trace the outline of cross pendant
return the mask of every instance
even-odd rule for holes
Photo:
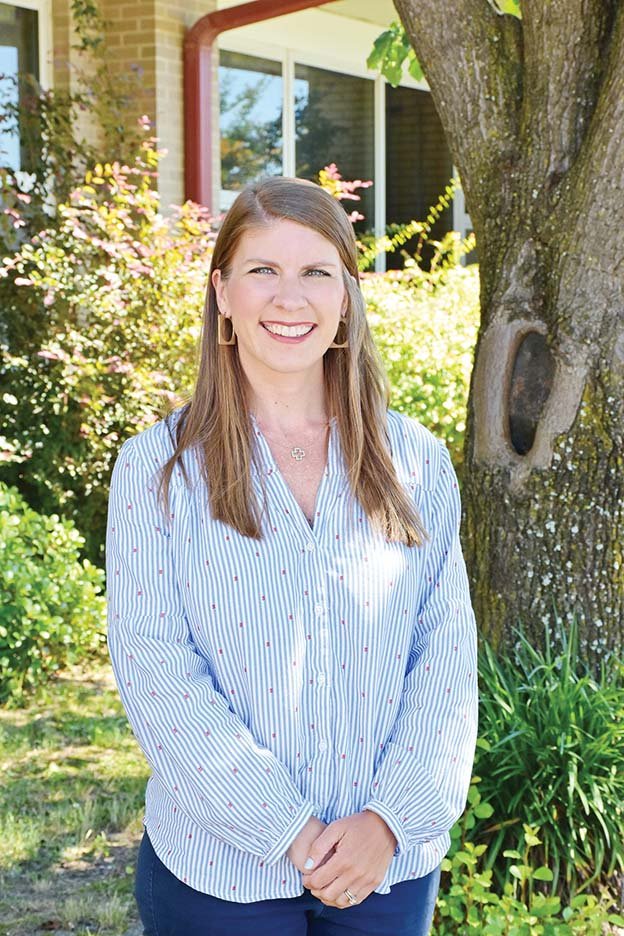
[[[298,461],[302,460],[305,456],[305,452],[302,448],[298,447],[294,447],[291,451],[291,457]]]

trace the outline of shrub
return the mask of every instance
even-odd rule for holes
[[[416,289],[393,273],[366,277],[363,286],[368,308],[368,319],[391,380],[393,407],[418,419],[449,445],[457,470],[461,472],[467,399],[478,325],[479,294],[478,272],[475,266],[466,268],[459,266],[447,271],[445,280],[441,285],[425,284]]]
[[[489,936],[508,934],[515,936],[601,936],[609,925],[624,926],[624,919],[612,911],[613,898],[605,890],[600,897],[582,894],[576,896],[564,908],[559,896],[541,893],[544,883],[553,880],[552,870],[540,862],[540,830],[525,824],[518,842],[519,850],[507,850],[499,859],[499,872],[503,882],[500,892],[495,891],[488,846],[479,840],[478,828],[493,815],[492,805],[483,800],[479,789],[482,779],[475,775],[469,791],[468,805],[463,817],[452,830],[452,846],[442,864],[442,881],[435,912],[433,932],[437,936],[448,936],[473,932]]]
[[[7,389],[0,401],[5,427],[1,479],[21,490],[35,510],[46,513],[57,511],[74,520],[85,535],[87,556],[100,565],[104,534],[108,482],[113,460],[123,439],[146,426],[191,390],[207,274],[214,236],[205,210],[189,202],[166,219],[160,216],[158,194],[151,188],[159,157],[151,139],[145,139],[133,166],[97,165],[67,202],[58,206],[56,226],[35,237],[4,265],[3,276],[10,277],[30,304],[32,314],[26,319],[21,298],[3,312],[8,333],[3,351],[2,376]]]
[[[477,753],[477,771],[482,777],[482,792],[498,814],[513,820],[491,833],[490,862],[496,861],[503,848],[521,850],[519,843],[524,825],[539,826],[542,841],[534,850],[553,873],[553,889],[573,894],[624,868],[624,668],[620,660],[604,661],[596,675],[579,656],[577,627],[575,621],[568,635],[562,628],[560,649],[555,650],[547,630],[544,650],[534,648],[521,634],[514,655],[499,659],[488,645],[484,646],[480,661],[482,738]]]
[[[87,560],[79,561],[78,554],[84,540],[70,520],[61,521],[57,515],[42,516],[30,509],[16,490],[0,482],[0,591],[3,597],[0,606],[0,703],[12,698],[18,700],[29,689],[43,682],[60,668],[96,654],[104,641],[105,615],[105,600],[102,594],[104,574]]]

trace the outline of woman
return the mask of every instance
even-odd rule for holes
[[[145,832],[139,853],[136,894],[147,936],[233,936],[253,928],[257,934],[427,934],[450,829],[464,808],[475,746],[477,699],[475,624],[459,539],[460,503],[455,474],[446,447],[419,423],[388,409],[387,383],[370,335],[358,281],[356,242],[341,205],[314,183],[274,177],[245,188],[232,206],[219,232],[211,265],[196,386],[190,402],[122,445],[111,479],[107,541],[109,650],[129,722],[153,770],[146,791]]]

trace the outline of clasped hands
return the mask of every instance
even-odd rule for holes
[[[364,810],[327,824],[312,816],[288,849],[287,856],[302,873],[302,884],[326,905],[344,909],[350,906],[346,890],[356,897],[358,905],[375,889],[384,878],[396,846],[396,838],[382,818],[372,811]],[[311,857],[313,865],[308,864]]]

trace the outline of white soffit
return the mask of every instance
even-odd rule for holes
[[[337,2],[331,2],[321,8],[328,12],[351,19],[358,20],[384,27],[388,26],[393,20],[398,20],[398,14],[391,0],[337,0]]]
[[[317,8],[325,12],[351,19],[384,27],[389,25],[393,20],[398,20],[398,16],[392,0],[335,0],[335,2],[329,2]],[[239,5],[245,0],[218,0],[216,9],[224,9]]]

